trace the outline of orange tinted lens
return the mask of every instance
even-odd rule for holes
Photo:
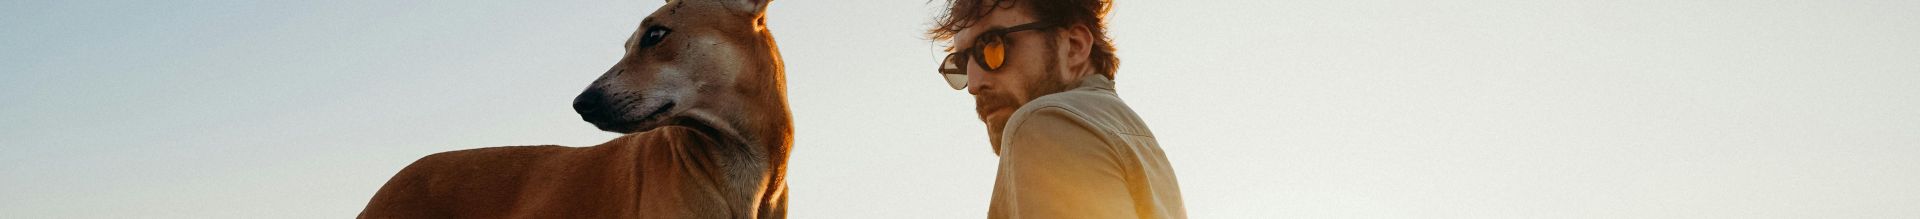
[[[1004,63],[1005,47],[1004,41],[996,40],[992,40],[981,45],[980,51],[982,54],[982,58],[988,69],[997,69]]]

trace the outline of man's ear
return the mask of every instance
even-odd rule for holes
[[[721,0],[722,2],[728,9],[740,14],[748,15],[754,17],[760,17],[764,14],[770,0]]]
[[[1064,53],[1065,62],[1061,64],[1069,66],[1067,74],[1082,76],[1093,73],[1093,67],[1090,62],[1090,58],[1093,39],[1089,28],[1084,25],[1069,25],[1063,28],[1060,33],[1064,44]]]

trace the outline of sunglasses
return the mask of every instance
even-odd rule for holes
[[[1050,23],[1035,22],[1001,29],[994,29],[986,31],[975,38],[971,45],[959,51],[952,53],[945,57],[938,71],[954,90],[959,90],[967,87],[968,73],[968,65],[966,61],[970,60],[987,71],[995,71],[1006,64],[1006,48],[1010,42],[1008,34],[1021,31],[1050,28],[1054,25]]]

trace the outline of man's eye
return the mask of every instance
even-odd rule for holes
[[[670,29],[660,26],[652,26],[642,33],[641,39],[638,46],[642,48],[649,48],[660,43],[671,31]]]

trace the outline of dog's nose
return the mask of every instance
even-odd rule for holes
[[[595,88],[590,88],[583,92],[573,100],[573,106],[574,110],[583,117],[589,117],[603,109],[600,108],[604,105],[600,103],[604,100],[604,94],[601,89]]]

